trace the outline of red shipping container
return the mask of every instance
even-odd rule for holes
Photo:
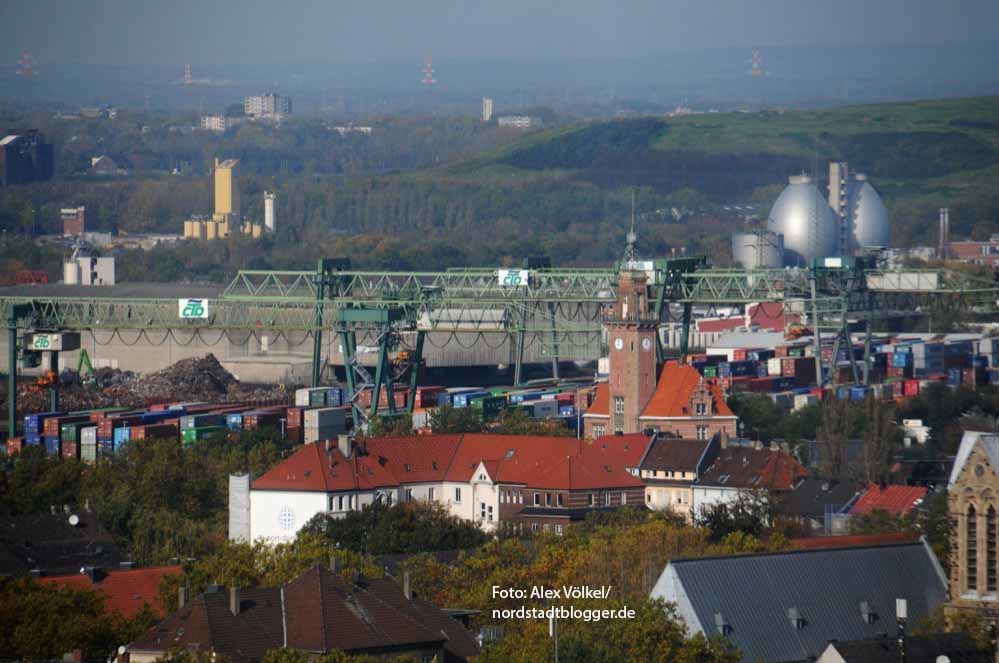
[[[301,427],[303,419],[303,411],[307,408],[301,407],[289,407],[286,412],[287,427],[291,428],[294,427]]]
[[[300,426],[294,427],[288,426],[285,431],[285,439],[294,443],[299,444],[303,443],[303,430]]]
[[[61,443],[61,452],[62,458],[67,460],[79,458],[79,451],[78,442],[67,442],[65,441]]]
[[[562,403],[569,404],[574,403],[575,399],[575,394],[572,392],[563,392],[556,395],[556,401]]]
[[[904,385],[903,392],[905,396],[914,396],[918,395],[919,391],[919,380],[907,380],[903,383]]]

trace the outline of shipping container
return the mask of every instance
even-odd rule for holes
[[[181,431],[182,441],[185,445],[201,440],[205,439],[221,431],[225,430],[225,427],[221,425],[211,425],[197,428],[186,428]]]

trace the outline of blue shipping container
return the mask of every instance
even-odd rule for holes
[[[240,431],[243,426],[243,414],[239,413],[227,414],[226,421],[227,428],[232,431]]]
[[[60,437],[44,437],[44,445],[47,455],[54,456],[60,456]]]

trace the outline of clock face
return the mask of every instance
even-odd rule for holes
[[[975,475],[978,477],[982,477],[984,474],[985,470],[983,465],[979,464],[975,466]]]
[[[648,351],[652,348],[652,343],[651,339],[647,337],[643,339],[641,344],[644,351]]]
[[[614,342],[614,346],[618,351],[622,350],[624,346],[624,342],[622,338],[616,338]]]

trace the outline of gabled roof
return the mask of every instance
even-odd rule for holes
[[[976,444],[980,441],[989,460],[995,470],[999,473],[999,435],[983,432],[967,431],[963,435],[959,449],[950,474],[949,485],[952,486],[956,481]]]
[[[719,620],[724,628],[726,637],[741,650],[743,662],[768,661],[803,661],[819,655],[830,640],[853,640],[871,638],[894,628],[895,599],[907,599],[909,623],[917,623],[947,601],[948,580],[931,549],[924,540],[915,543],[851,548],[806,550],[710,558],[675,560],[669,562],[651,593],[652,597],[675,602],[691,634],[702,631],[708,636],[720,635]],[[860,605],[865,602],[874,616],[873,623],[863,618]],[[804,621],[795,625],[792,610]]]
[[[915,535],[904,532],[891,532],[882,534],[827,536],[821,536],[791,539],[792,547],[800,549],[835,548],[882,545],[917,541],[919,539]]]
[[[854,515],[861,515],[876,510],[884,511],[894,516],[905,516],[926,497],[928,491],[926,487],[916,486],[889,485],[882,487],[873,483],[868,486],[866,490],[850,511]]]
[[[910,636],[906,637],[905,663],[937,663],[944,655],[952,663],[991,663],[995,660],[989,653],[981,651],[966,635],[958,633],[944,633],[927,636]],[[885,636],[867,640],[830,642],[820,661],[828,660],[846,663],[902,663],[897,636]],[[837,659],[832,657],[832,651],[839,655]]]
[[[685,418],[695,416],[690,410],[690,398],[703,380],[713,399],[714,411],[710,417],[735,417],[725,402],[724,394],[714,380],[703,378],[694,367],[688,364],[681,365],[674,361],[669,361],[663,367],[657,385],[656,390],[643,411],[641,418]]]
[[[641,470],[687,471],[696,472],[701,461],[712,444],[712,440],[702,440],[659,437],[650,445],[648,452],[641,464]]]
[[[353,453],[347,459],[334,444],[327,450],[324,442],[303,445],[290,457],[253,482],[253,490],[274,490],[331,492],[396,486],[400,483],[386,468],[381,456],[376,454]]]
[[[757,449],[753,447],[730,447],[720,450],[714,462],[699,478],[698,484],[748,489],[791,490],[801,481],[807,477],[807,471],[793,456],[781,450],[769,448]]]
[[[609,417],[610,407],[609,384],[605,382],[599,382],[595,387],[594,398],[590,406],[586,410],[583,416],[598,416]]]
[[[73,512],[80,518],[76,527],[68,524],[68,514],[62,512],[54,514],[0,515],[0,559],[3,571],[15,575],[24,575],[34,568],[50,574],[71,574],[86,566],[117,568],[122,558],[121,553],[110,534],[102,528],[97,518],[91,513],[82,510]]]
[[[566,490],[585,490],[644,487],[641,481],[626,470],[623,464],[615,463],[613,459],[597,450],[587,447],[581,456],[569,456],[563,459],[554,466],[542,471],[536,479],[528,484],[533,487]]]
[[[176,646],[210,649],[233,660],[260,661],[267,650],[285,646],[325,654],[334,648],[349,653],[376,653],[414,647],[436,648],[442,646],[459,662],[478,654],[478,646],[470,633],[444,612],[416,596],[408,600],[397,583],[390,579],[360,579],[350,582],[318,564],[281,588],[253,588],[239,591],[240,615],[233,615],[229,608],[228,591],[199,595],[186,607],[176,612],[128,646],[130,651],[161,652]]]
[[[655,437],[641,432],[621,435],[604,435],[590,442],[589,445],[607,455],[626,467],[631,468],[637,468],[648,451]]]
[[[89,574],[79,574],[45,577],[39,579],[42,584],[79,589],[93,589],[105,596],[105,609],[108,614],[119,614],[131,620],[147,603],[157,614],[162,613],[157,601],[157,594],[160,581],[166,576],[179,575],[183,572],[181,566],[166,566],[137,569],[111,571],[95,584]]]
[[[836,513],[844,511],[849,504],[859,493],[862,488],[861,484],[848,481],[831,481],[812,477],[808,477],[793,490],[783,495],[780,504],[782,512],[788,515],[800,517],[822,518],[829,511]]]

